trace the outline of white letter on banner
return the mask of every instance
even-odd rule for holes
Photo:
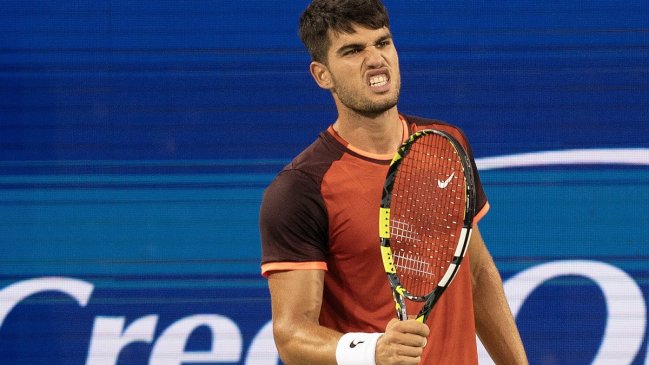
[[[125,317],[96,317],[94,325],[86,365],[100,365],[116,364],[118,360],[121,350],[130,343],[139,342],[143,342],[150,343],[153,338],[158,319],[158,315],[148,315],[137,319],[124,330]]]
[[[45,277],[21,281],[10,285],[0,291],[0,328],[6,317],[17,304],[26,298],[34,294],[42,292],[51,291],[63,292],[75,299],[80,306],[85,307],[90,297],[93,290],[93,285],[84,281],[69,278],[59,277]]]
[[[191,363],[238,362],[241,356],[242,346],[242,337],[238,326],[229,318],[219,315],[195,315],[181,319],[167,328],[156,342],[152,351],[150,365],[180,365],[184,363]],[[194,330],[202,326],[206,326],[211,330],[212,338],[211,349],[206,351],[183,352],[188,338]]]
[[[263,326],[253,340],[248,351],[245,363],[247,365],[277,365],[279,361],[279,357],[274,340],[273,334],[272,321],[270,321],[265,325]]]
[[[515,317],[525,301],[533,291],[547,280],[563,276],[580,276],[591,280],[597,284],[603,293],[606,304],[608,315],[607,321],[601,345],[592,364],[596,365],[611,364],[628,364],[632,362],[639,350],[642,344],[646,323],[646,307],[642,292],[633,278],[621,270],[613,266],[602,262],[581,260],[567,260],[550,262],[530,268],[508,279],[504,287],[512,311]],[[493,364],[482,344],[479,342],[479,350],[480,364]]]

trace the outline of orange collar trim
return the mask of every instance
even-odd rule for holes
[[[340,136],[334,129],[333,124],[328,127],[328,132],[342,144],[348,149],[359,155],[373,159],[378,160],[391,160],[395,154],[377,154],[368,152],[356,147],[352,145]],[[403,128],[402,135],[402,143],[408,139],[409,135],[409,131],[407,123],[403,117],[399,116]]]

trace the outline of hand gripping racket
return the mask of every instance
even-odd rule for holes
[[[399,320],[407,319],[405,299],[425,303],[415,319],[423,323],[442,294],[452,281],[467,250],[475,211],[475,197],[473,171],[465,151],[458,141],[442,131],[427,129],[415,133],[399,148],[390,165],[384,186],[379,217],[379,232],[383,264],[392,288]]]

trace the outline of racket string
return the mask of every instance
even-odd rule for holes
[[[403,285],[414,295],[423,295],[433,290],[443,276],[453,260],[464,213],[465,193],[463,182],[464,175],[459,158],[456,153],[443,138],[424,138],[423,143],[417,143],[413,145],[408,158],[405,158],[395,181],[394,192],[399,192],[392,198],[391,239],[397,273]]]

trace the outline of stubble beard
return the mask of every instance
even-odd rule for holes
[[[340,87],[335,90],[339,102],[352,111],[357,114],[368,117],[375,117],[393,108],[398,102],[400,94],[400,89],[399,85],[396,85],[396,92],[395,92],[387,98],[383,98],[380,100],[372,100],[368,97],[366,97],[357,92]]]

